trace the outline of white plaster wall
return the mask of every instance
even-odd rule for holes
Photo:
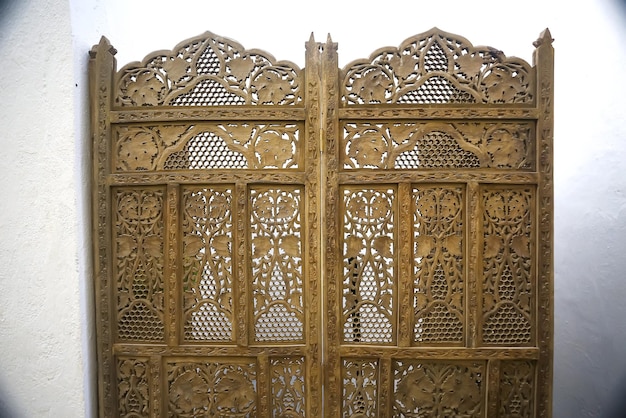
[[[365,56],[380,46],[397,45],[404,39],[434,26],[466,37],[475,44],[486,44],[531,61],[532,43],[546,26],[555,38],[556,59],[555,184],[555,268],[556,272],[554,418],[608,417],[613,404],[626,397],[626,276],[626,124],[624,113],[626,55],[622,44],[626,37],[626,12],[617,0],[529,0],[522,2],[448,0],[444,2],[409,0],[386,2],[347,2],[320,0],[310,3],[234,1],[229,2],[144,0],[0,0],[0,55],[6,62],[0,81],[0,172],[3,176],[0,188],[0,414],[8,407],[16,417],[95,417],[92,292],[89,280],[88,164],[87,51],[105,34],[118,50],[119,67],[156,49],[170,49],[180,41],[208,30],[236,40],[248,48],[262,48],[278,58],[304,65],[304,44],[312,33],[322,42],[329,31],[339,45],[340,65]]]
[[[4,65],[0,75],[0,282],[0,415],[8,417],[78,417],[85,416],[83,331],[86,327],[81,314],[80,267],[85,261],[80,249],[79,227],[85,222],[80,218],[77,203],[79,179],[77,173],[74,148],[77,137],[74,126],[75,114],[71,26],[68,2],[34,0],[0,1],[0,56]]]

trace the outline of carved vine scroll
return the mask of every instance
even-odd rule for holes
[[[487,46],[473,46],[467,39],[435,28],[392,47],[382,48],[339,69],[336,42],[307,41],[305,68],[208,32],[117,69],[113,49],[105,38],[92,49],[90,62],[94,177],[93,213],[100,417],[331,417],[550,417],[552,364],[552,186],[553,55],[551,34],[546,30],[537,41],[532,65]]]

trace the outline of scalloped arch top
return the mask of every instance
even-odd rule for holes
[[[211,106],[234,105],[299,105],[303,99],[301,94],[302,72],[296,64],[286,61],[276,61],[272,55],[260,50],[246,50],[237,42],[215,35],[209,31],[201,35],[182,42],[170,51],[158,51],[149,55],[141,62],[133,62],[123,67],[116,75],[116,85],[115,106]]]
[[[380,104],[397,104],[401,105],[479,103],[490,104],[534,104],[536,87],[534,68],[524,60],[506,56],[502,51],[486,46],[474,46],[463,37],[434,28],[429,31],[408,38],[397,47],[387,47],[376,50],[369,58],[353,61],[341,71],[341,102],[342,106]],[[116,75],[115,106],[218,106],[241,105],[303,105],[303,71],[291,61],[276,61],[272,55],[260,50],[247,50],[235,41],[206,32],[183,42],[170,51],[165,50],[152,53],[141,62],[133,62],[123,67]]]
[[[378,49],[367,59],[356,60],[346,66],[342,72],[342,105],[379,104],[383,103],[400,104],[489,103],[493,104],[508,103],[534,103],[535,75],[533,68],[526,61],[516,58],[507,58],[503,52],[491,47],[481,46],[474,46],[465,38],[433,28],[431,30],[407,39],[398,47],[389,47]]]

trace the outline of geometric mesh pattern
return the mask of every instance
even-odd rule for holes
[[[453,138],[442,132],[431,132],[418,141],[415,147],[412,151],[406,151],[399,155],[396,160],[395,167],[400,169],[429,168],[472,168],[479,167],[480,163],[478,157],[470,151],[463,150]]]
[[[164,170],[199,169],[234,168],[247,168],[247,162],[244,156],[240,153],[230,150],[224,140],[211,132],[203,132],[190,139],[186,144],[184,150],[172,153],[167,159],[164,166]]]

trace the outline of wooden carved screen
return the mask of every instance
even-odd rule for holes
[[[537,40],[533,66],[488,47],[474,47],[466,39],[434,29],[338,69],[336,43],[308,41],[304,71],[291,62],[278,62],[269,54],[208,33],[116,70],[113,47],[104,38],[91,52],[92,127],[94,146],[94,233],[100,417],[283,417],[441,417],[550,416],[552,347],[552,41],[548,30]]]

